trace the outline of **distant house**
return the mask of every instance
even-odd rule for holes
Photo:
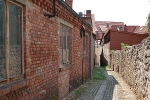
[[[121,43],[126,43],[124,44],[132,45],[139,44],[142,40],[148,36],[148,34],[140,34],[128,32],[114,30],[110,29],[108,33],[104,36],[104,45],[106,45],[110,48],[108,49],[111,50],[120,50],[121,48]],[[109,43],[109,46],[107,44]]]
[[[142,39],[143,39],[148,36],[148,30],[146,26],[128,26],[123,24],[125,23],[121,22],[116,22],[100,21],[96,21],[95,24],[97,31],[95,46],[95,51],[97,59],[96,62],[97,64],[101,64],[103,66],[105,65],[109,65],[110,55],[110,50],[120,50],[121,48],[121,43],[125,43],[129,45],[132,45],[140,43]],[[100,55],[101,53],[101,57]],[[141,35],[142,34],[144,35]]]
[[[102,45],[104,41],[104,38],[103,38],[108,32],[110,28],[114,25],[120,26],[124,26],[124,23],[122,22],[117,22],[103,21],[95,21],[95,29],[96,33],[95,48],[95,64],[100,65],[100,56],[102,51],[102,49],[104,53],[105,52],[108,53],[109,52],[109,48],[104,45],[103,48],[106,48],[105,49],[104,51],[102,48],[102,47],[101,43]]]
[[[102,65],[110,65],[110,58],[111,50],[120,50],[121,48],[121,43],[126,44],[130,46],[132,45],[139,44],[144,38],[148,37],[148,36],[147,32],[146,34],[142,33],[144,34],[140,33],[132,33],[137,29],[136,26],[134,30],[134,27],[128,27],[127,30],[132,32],[122,31],[120,31],[112,29],[109,30],[104,36],[104,42],[103,51],[103,55],[101,61]]]

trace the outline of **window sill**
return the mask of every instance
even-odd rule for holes
[[[2,96],[7,94],[13,91],[17,90],[26,86],[27,79],[24,79],[20,80],[13,82],[8,83],[0,85],[0,96]]]
[[[59,69],[59,72],[64,71],[68,69],[73,65],[71,64],[67,64],[65,65],[61,65]]]

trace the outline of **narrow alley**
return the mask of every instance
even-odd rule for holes
[[[99,66],[99,70],[100,70],[105,73],[106,79],[104,80],[99,80],[95,81],[82,93],[81,94],[79,98],[76,98],[75,95],[74,96],[72,92],[68,97],[63,99],[64,100],[136,100],[134,93],[131,91],[129,87],[122,78],[119,74],[111,70],[105,70],[104,68],[100,67]]]
[[[136,13],[128,14],[122,10],[118,13],[118,3],[111,0],[110,1],[104,0],[86,0],[84,3],[83,0],[13,0],[0,0],[0,100],[150,100],[150,13],[149,16],[149,26],[137,24],[132,25],[123,20],[117,20],[117,17],[124,18],[126,16],[120,17],[122,12],[128,16],[130,23],[134,18],[130,17]],[[102,16],[108,14],[109,19],[103,21]],[[116,11],[118,15],[114,20],[110,20]],[[80,8],[87,6],[89,1],[89,5],[84,11]],[[104,9],[99,9],[102,5],[110,11]],[[81,10],[79,12],[74,9],[75,6]],[[139,8],[145,0],[141,0]],[[95,12],[93,8],[87,8],[93,7],[99,10]],[[141,20],[136,18],[135,22],[139,22]],[[107,4],[99,3],[103,1],[106,1]],[[110,2],[117,4],[117,6],[112,5]],[[131,8],[134,8],[135,4],[134,2]],[[111,10],[116,6],[117,10]],[[126,3],[131,4],[131,0]],[[124,8],[128,8],[128,4]],[[103,14],[100,10],[104,10]],[[112,7],[108,6],[109,3]],[[74,3],[78,1],[78,4]],[[119,1],[120,3],[124,5],[123,3]]]

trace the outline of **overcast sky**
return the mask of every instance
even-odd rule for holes
[[[98,21],[116,21],[123,22],[128,25],[138,25],[142,26],[146,24],[148,13],[150,13],[150,0],[73,0],[73,8],[77,13],[80,12],[85,12],[85,10],[91,10],[93,15],[94,13],[95,15],[95,20]]]

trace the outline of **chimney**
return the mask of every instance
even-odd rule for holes
[[[91,10],[86,10],[86,17],[91,17]]]
[[[72,9],[73,0],[65,0],[65,1]]]

